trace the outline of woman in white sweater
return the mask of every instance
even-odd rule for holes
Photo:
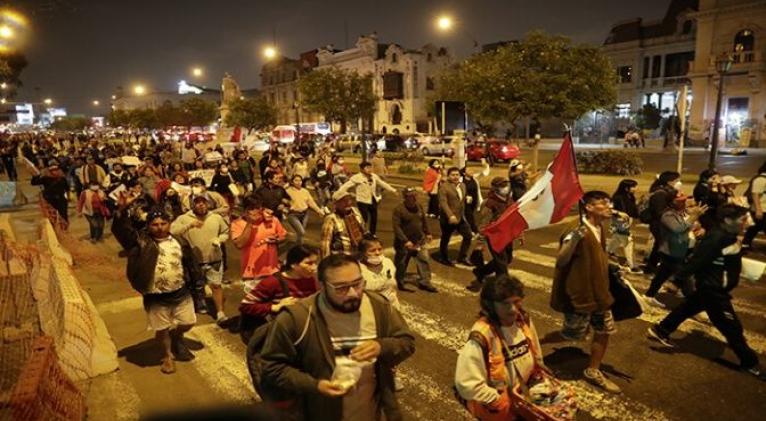
[[[383,255],[383,250],[382,245],[379,239],[373,235],[367,234],[361,241],[359,245],[359,257],[362,277],[365,282],[365,290],[377,292],[387,298],[391,305],[398,310],[400,306],[397,294],[396,271],[393,261],[389,258]]]
[[[290,198],[290,208],[287,215],[287,225],[290,226],[296,235],[296,243],[299,245],[303,244],[303,238],[305,234],[305,230],[308,220],[308,210],[311,209],[319,215],[323,216],[327,214],[326,210],[319,207],[309,191],[303,185],[303,176],[296,174],[290,178],[290,184],[287,188],[286,191]]]

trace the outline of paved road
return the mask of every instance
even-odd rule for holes
[[[688,320],[676,335],[679,347],[672,351],[658,349],[644,338],[646,328],[663,317],[666,311],[652,310],[637,320],[620,322],[607,354],[604,369],[625,390],[621,396],[609,396],[595,390],[578,378],[587,361],[587,345],[579,343],[542,341],[546,363],[576,389],[581,410],[578,419],[644,420],[759,419],[766,410],[766,384],[734,370],[735,357],[723,344],[718,333],[708,324]],[[248,403],[253,401],[253,393],[243,360],[244,348],[237,335],[215,326],[209,316],[200,316],[198,325],[191,334],[197,359],[190,363],[180,363],[178,372],[173,376],[160,375],[158,355],[146,326],[140,299],[122,279],[125,261],[116,257],[118,247],[111,237],[99,248],[83,242],[75,253],[85,257],[77,269],[82,282],[91,295],[112,334],[119,351],[121,371],[86,383],[91,419],[133,419],[139,415],[172,409]],[[478,297],[464,289],[472,277],[468,268],[449,268],[433,263],[434,281],[440,293],[400,293],[405,318],[417,336],[417,352],[398,369],[406,387],[399,396],[409,420],[450,420],[469,419],[453,397],[451,389],[456,352],[465,340],[478,310]],[[541,337],[545,337],[559,328],[561,316],[549,309],[548,302],[556,242],[564,226],[560,224],[527,233],[525,246],[518,249],[511,270],[525,283],[527,296],[524,305],[534,319]],[[763,357],[766,353],[766,284],[744,282],[735,293],[735,307],[741,316],[750,345]],[[397,198],[388,194],[381,205],[379,235],[386,246],[393,243],[389,217]],[[227,313],[233,314],[242,295],[241,286],[235,282],[227,288]],[[16,216],[17,228],[29,230],[37,215],[33,206]],[[608,191],[614,190],[615,178],[587,178],[584,185],[601,185]],[[235,278],[240,259],[230,246],[230,269],[227,276]],[[319,218],[311,217],[308,240],[318,241]],[[72,229],[74,237],[85,236],[86,226],[83,220],[76,220]],[[642,276],[630,276],[639,291],[647,289],[648,280]],[[638,244],[645,242],[646,230],[640,228],[636,235]],[[660,298],[675,305],[679,299],[665,295]],[[393,179],[397,185],[416,184],[412,181]]]

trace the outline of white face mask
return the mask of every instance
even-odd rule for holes
[[[382,262],[382,256],[367,256],[366,259],[367,263],[371,264],[372,265],[380,265]]]
[[[677,190],[681,190],[683,183],[679,180],[674,183],[673,188]]]
[[[90,190],[95,191],[96,191],[100,188],[99,187],[94,185],[95,186],[90,186]]]
[[[501,188],[497,191],[499,195],[503,196],[507,196],[508,195],[510,191],[510,187],[508,186],[506,186]]]
[[[200,187],[196,187],[196,186],[191,188],[192,194],[196,195],[200,195],[202,192],[202,188]]]

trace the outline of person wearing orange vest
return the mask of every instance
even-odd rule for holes
[[[481,421],[503,421],[516,419],[510,398],[511,389],[520,381],[526,383],[537,367],[544,367],[541,349],[536,331],[528,316],[521,307],[524,295],[523,285],[519,279],[511,275],[501,275],[486,278],[480,294],[480,303],[481,309],[479,318],[473,325],[467,342],[459,352],[455,372],[455,386],[460,397],[466,401],[466,407],[471,414]]]

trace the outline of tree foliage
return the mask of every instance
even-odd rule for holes
[[[180,102],[179,106],[175,106],[172,102],[166,101],[159,107],[155,109],[147,108],[127,110],[112,110],[107,119],[110,125],[116,127],[120,126],[141,129],[159,129],[174,126],[183,126],[188,127],[205,126],[215,121],[218,115],[218,108],[215,103],[198,98],[191,98]]]
[[[50,126],[51,129],[63,131],[77,131],[82,130],[91,125],[91,121],[87,117],[73,116],[69,116],[56,119]]]
[[[0,81],[5,82],[8,86],[3,93],[3,97],[7,98],[11,98],[15,97],[18,87],[22,86],[22,82],[20,78],[21,73],[28,64],[26,57],[21,53],[16,52],[10,53],[0,54]]]
[[[645,104],[642,108],[635,112],[634,118],[637,127],[641,129],[646,129],[653,130],[659,127],[662,117],[660,110],[652,104]]]
[[[225,122],[226,126],[239,126],[248,129],[248,131],[265,129],[276,124],[277,118],[277,110],[267,102],[263,96],[258,96],[253,98],[238,99],[232,103]]]
[[[549,35],[538,31],[530,33],[522,40],[489,52],[476,55],[442,73],[437,88],[437,96],[441,99],[465,102],[469,112],[474,118],[484,124],[511,123],[522,117],[575,119],[584,113],[599,108],[611,108],[616,98],[616,82],[613,69],[608,58],[595,46],[572,44],[567,37]]]
[[[313,71],[300,79],[299,86],[303,106],[309,111],[322,114],[327,121],[340,123],[343,131],[349,121],[355,121],[361,118],[369,118],[373,113],[375,109],[376,98],[372,89],[372,75],[368,74],[362,75],[352,71],[332,67]]]

